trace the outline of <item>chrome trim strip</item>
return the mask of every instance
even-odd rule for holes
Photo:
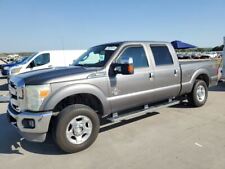
[[[11,86],[9,83],[9,91],[12,95],[16,95],[16,90],[12,87]]]
[[[10,100],[11,104],[16,105],[14,106],[18,106],[17,100],[16,100],[12,98]]]

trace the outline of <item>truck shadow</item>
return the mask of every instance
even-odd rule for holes
[[[20,139],[21,139],[19,135],[15,132],[13,127],[9,125],[8,121],[7,120],[6,114],[1,114],[0,117],[0,150],[0,154],[21,154],[17,149],[19,146]]]
[[[128,119],[122,120],[118,122],[113,123],[107,119],[103,119],[101,122],[101,126],[102,126],[100,129],[100,133],[113,129],[129,124],[135,122],[149,117],[154,116],[160,114],[157,112],[150,112],[148,113],[147,113],[143,115]]]
[[[9,124],[8,121],[6,113],[3,114],[0,114],[0,154],[12,154],[25,155],[23,154],[27,152],[26,151],[33,153],[45,155],[62,155],[64,154],[55,144],[51,136],[50,132],[45,142],[43,143],[35,143],[27,141],[20,136],[14,127]],[[156,112],[152,112],[154,113],[147,113],[141,116],[126,120],[123,120],[119,122],[110,124],[111,122],[106,119],[101,120],[101,124],[100,133],[105,132],[112,129],[120,127],[124,125],[138,121],[158,114],[160,114]]]
[[[15,128],[9,124],[6,113],[4,114],[0,114],[0,154],[13,154],[24,155],[24,152],[27,151],[34,153],[41,154],[46,154],[51,155],[62,154],[61,150],[56,146],[55,145],[53,141],[49,136],[46,141],[47,142],[41,143],[37,143],[29,142],[23,139],[16,130],[16,128]]]
[[[193,105],[188,104],[187,100],[186,102],[184,101],[179,104],[172,106],[168,107],[171,108],[196,108],[192,106]]]

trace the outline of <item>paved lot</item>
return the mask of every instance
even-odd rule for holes
[[[0,103],[0,169],[65,169],[93,169],[91,168],[104,169],[118,168],[141,169],[151,168],[160,169],[220,169],[225,168],[225,84],[220,84],[220,86],[211,90],[209,94],[209,99],[206,105],[201,108],[191,108],[185,105],[181,105],[160,110],[157,112],[148,114],[139,118],[122,122],[103,129],[95,143],[88,149],[80,153],[68,155],[62,154],[60,150],[56,148],[50,139],[44,144],[31,143],[24,140],[17,134],[16,130],[7,123],[6,116],[6,103]],[[4,80],[0,80],[0,94],[7,94],[7,91],[5,91]]]

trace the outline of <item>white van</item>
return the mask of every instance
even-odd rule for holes
[[[37,70],[54,67],[64,66],[68,66],[73,63],[74,59],[75,60],[85,52],[85,50],[55,50],[51,51],[43,51],[36,53],[29,57],[21,64],[16,65],[9,70],[9,75],[10,77],[18,74],[35,70]]]

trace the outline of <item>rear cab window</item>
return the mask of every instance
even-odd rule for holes
[[[150,45],[151,50],[155,61],[155,65],[158,66],[165,66],[172,65],[174,64],[172,56],[167,46],[165,45]]]

